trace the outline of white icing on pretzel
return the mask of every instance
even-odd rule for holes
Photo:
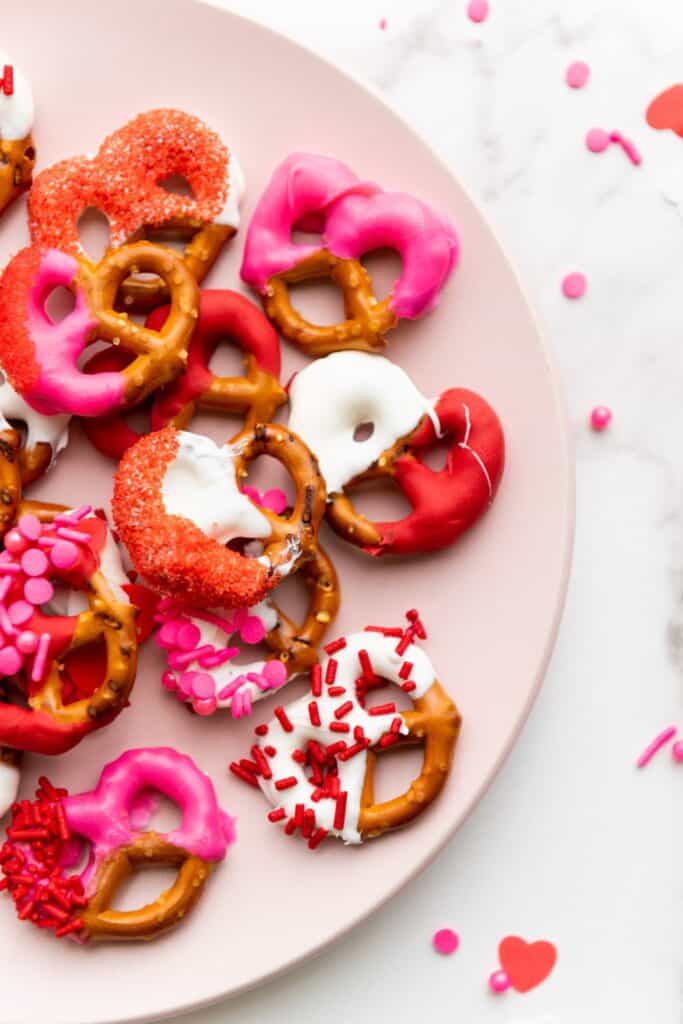
[[[269,521],[239,488],[235,472],[234,452],[229,445],[219,447],[210,438],[181,430],[178,434],[178,452],[166,470],[162,486],[162,499],[167,514],[180,516],[191,521],[209,537],[223,544],[235,538],[265,538],[271,535],[271,527]]]
[[[298,803],[314,812],[316,825],[350,845],[363,841],[358,828],[361,798],[366,771],[367,751],[361,751],[347,760],[337,759],[340,788],[347,793],[345,820],[342,828],[335,828],[336,801],[327,797],[314,802],[310,796],[315,789],[301,765],[291,755],[314,739],[322,748],[344,739],[353,744],[353,730],[360,726],[371,747],[379,742],[400,710],[372,716],[357,700],[355,683],[362,670],[358,652],[366,652],[375,675],[399,686],[406,683],[400,673],[403,665],[410,662],[411,698],[422,697],[435,681],[434,667],[424,651],[413,643],[408,644],[401,654],[397,653],[397,639],[376,632],[365,631],[346,636],[344,648],[327,657],[322,664],[322,695],[316,697],[309,693],[284,708],[285,716],[294,728],[289,732],[277,716],[270,721],[263,745],[275,747],[275,755],[266,759],[273,778],[257,777],[260,788],[274,808],[285,810],[287,819],[293,817]],[[341,720],[350,726],[350,733],[341,734],[329,728],[331,723],[337,722],[334,712],[349,700],[354,706]],[[329,663],[336,661],[336,674],[331,688],[343,687],[346,693],[331,695],[325,681]],[[297,780],[295,785],[279,791],[275,782],[291,777]],[[321,723],[318,727],[311,721],[310,704],[316,702]],[[402,720],[400,734],[407,734],[408,728]],[[365,706],[373,704],[369,695]]]
[[[52,450],[52,462],[63,448],[68,444],[70,415],[61,414],[50,416],[43,415],[34,410],[12,387],[0,369],[0,430],[11,429],[10,421],[20,421],[25,425],[27,433],[25,445],[29,449],[40,443],[49,444]]]
[[[228,193],[226,203],[223,209],[215,218],[215,224],[232,227],[236,230],[239,228],[241,215],[240,211],[246,191],[246,181],[242,167],[232,148],[230,152],[228,172],[229,176]]]
[[[289,388],[290,412],[289,426],[317,456],[330,494],[336,493],[353,478],[368,469],[382,453],[415,428],[425,414],[432,418],[438,435],[441,431],[434,410],[434,402],[421,394],[408,376],[401,368],[384,357],[363,352],[344,351],[313,361],[295,376]],[[354,440],[354,433],[361,424],[373,424],[372,434],[366,440]]]
[[[7,95],[5,89],[0,87],[0,138],[9,141],[16,141],[23,140],[31,134],[34,121],[34,107],[32,91],[28,80],[23,73],[4,52],[0,50],[0,77],[4,77],[4,67],[13,67],[13,90],[11,95]]]

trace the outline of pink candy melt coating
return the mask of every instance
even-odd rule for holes
[[[434,935],[432,941],[434,949],[442,955],[448,955],[453,953],[458,949],[459,943],[459,936],[452,930],[448,928],[437,930]]]
[[[574,89],[579,89],[585,86],[590,76],[590,68],[588,64],[582,61],[576,61],[569,65],[565,73],[565,79],[567,84]]]
[[[35,282],[30,294],[26,311],[27,325],[40,369],[38,380],[23,396],[36,411],[46,415],[68,413],[86,416],[100,416],[120,406],[123,400],[124,378],[120,373],[85,374],[78,367],[78,360],[89,341],[92,329],[95,325],[80,287],[75,289],[75,308],[59,322],[53,322],[46,311],[45,304],[52,291],[61,286],[70,288],[76,275],[77,265],[73,258],[56,250],[47,250],[42,256]]]
[[[321,245],[340,258],[358,259],[371,250],[386,247],[395,249],[403,260],[402,272],[392,289],[390,305],[398,317],[412,319],[432,309],[445,282],[455,266],[458,252],[458,240],[453,226],[424,203],[407,194],[383,192],[377,185],[362,181],[345,165],[335,158],[296,152],[278,166],[257,205],[248,230],[241,273],[242,279],[264,293],[271,277],[293,267],[318,251],[321,246],[293,244],[291,236],[295,226],[321,231]]]
[[[488,0],[470,0],[467,7],[467,15],[472,22],[479,23],[485,21],[489,14],[490,10]]]
[[[133,842],[136,831],[130,818],[141,792],[155,790],[177,803],[182,813],[181,826],[164,836],[169,842],[208,862],[220,861],[235,838],[234,821],[218,807],[213,783],[188,757],[168,748],[144,748],[129,751],[104,768],[96,788],[91,792],[64,798],[63,806],[67,822],[72,831],[90,841],[92,847],[90,859],[81,876],[86,889],[99,864],[114,851]]]
[[[576,299],[582,297],[585,293],[587,289],[587,278],[583,273],[575,272],[565,276],[562,282],[562,291],[565,296],[570,299]]]

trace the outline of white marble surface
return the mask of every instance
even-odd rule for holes
[[[577,444],[578,526],[573,576],[561,635],[545,686],[506,768],[470,819],[432,866],[383,910],[322,956],[251,994],[187,1018],[193,1024],[439,1019],[512,1024],[673,1024],[680,1021],[681,949],[680,790],[683,772],[665,753],[642,774],[633,769],[633,758],[649,737],[671,721],[683,727],[683,539],[680,442],[683,435],[683,225],[676,206],[662,196],[683,195],[683,140],[650,131],[642,116],[648,101],[683,72],[683,7],[680,0],[491,0],[490,20],[477,27],[465,18],[465,0],[236,0],[221,3],[289,35],[371,84],[428,139],[479,199],[514,261],[550,336],[564,379]],[[486,986],[499,939],[508,932],[555,941],[560,963],[549,981],[528,995],[489,996]],[[636,170],[617,149],[598,157],[586,153],[582,137],[593,124],[623,131],[638,142],[645,162]],[[446,924],[461,933],[461,951],[441,959],[430,951],[431,933]],[[560,278],[574,268],[589,275],[589,292],[581,302],[569,303],[559,293]],[[574,59],[588,60],[594,73],[586,90],[574,93],[563,82],[564,68]],[[612,430],[599,437],[586,429],[587,413],[599,401],[613,406]]]

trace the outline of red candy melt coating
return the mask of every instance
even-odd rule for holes
[[[82,418],[81,423],[84,432],[92,444],[103,454],[118,462],[123,453],[145,434],[134,429],[126,420],[127,412],[117,411],[103,416]],[[122,370],[135,358],[134,353],[110,346],[95,353],[84,366],[85,373],[115,372]],[[149,403],[144,403],[137,411]]]
[[[266,566],[254,559],[245,557],[210,538],[187,518],[167,514],[163,505],[162,486],[166,470],[178,452],[178,432],[171,426],[141,439],[124,454],[115,477],[112,508],[115,525],[136,569],[157,592],[180,597],[186,602],[202,606],[231,607],[250,606],[258,603],[279,580],[278,574],[269,575]]]
[[[486,511],[494,497],[504,469],[505,447],[503,431],[497,415],[484,399],[467,389],[454,388],[443,393],[436,404],[435,411],[444,434],[453,439],[445,467],[437,473],[421,461],[421,457],[438,441],[432,420],[426,416],[408,440],[409,451],[395,461],[395,479],[414,510],[400,521],[375,523],[381,537],[379,545],[365,548],[371,555],[394,554],[411,554],[439,549],[451,544]]]

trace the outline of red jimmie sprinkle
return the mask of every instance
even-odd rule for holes
[[[311,701],[308,706],[309,717],[310,721],[313,726],[318,727],[321,725],[321,721],[319,709],[316,701]]]
[[[305,808],[303,803],[297,803],[295,806],[295,810],[293,818],[294,824],[296,828],[301,828],[303,824],[304,818],[304,812]]]
[[[333,827],[340,832],[343,829],[345,821],[347,800],[347,791],[341,791],[337,797],[334,817],[333,822]]]
[[[3,72],[3,77],[1,81],[3,91],[6,96],[12,96],[14,93],[14,69],[12,65],[4,65]]]
[[[293,835],[297,827],[294,819],[292,816],[286,824],[284,830],[286,835]]]
[[[286,812],[283,807],[271,810],[268,814],[269,821],[274,823],[283,820],[286,816]]]
[[[322,694],[322,669],[319,663],[316,663],[311,670],[311,690],[314,697],[320,697]]]
[[[331,655],[343,649],[347,646],[347,640],[343,637],[341,637],[325,645],[324,649],[327,654]]]
[[[293,787],[297,785],[297,779],[293,776],[291,776],[276,780],[274,784],[276,789],[280,791],[288,789]]]
[[[401,685],[401,689],[408,694],[416,689],[416,685],[414,681],[409,680]]]
[[[321,827],[317,829],[317,830],[309,840],[308,845],[309,849],[313,850],[317,848],[327,835],[327,830]]]
[[[402,637],[404,631],[399,627],[391,628],[371,625],[365,627],[363,631],[370,632],[376,632],[388,637],[396,637],[394,638]]]
[[[340,733],[346,733],[350,732],[350,726],[348,723],[337,721],[332,721],[329,725],[330,731]]]
[[[355,740],[360,741],[365,739],[365,736],[363,728],[360,724],[354,727],[353,734]]]
[[[271,745],[264,746],[264,751],[268,757],[275,757],[277,753],[277,749]]]
[[[333,684],[336,678],[338,663],[333,657],[328,662],[325,675],[325,683],[329,685]]]
[[[304,821],[302,829],[302,836],[307,839],[311,836],[316,825],[316,818],[314,810],[309,808],[304,813]]]
[[[291,753],[291,757],[296,763],[303,764],[306,762],[306,754],[301,749],[297,748]]]
[[[328,757],[333,757],[342,752],[346,750],[347,745],[344,741],[340,740],[328,745],[326,748],[326,753]]]
[[[255,762],[245,758],[241,758],[239,762],[239,766],[249,773],[254,775],[258,775],[259,773],[258,765]]]
[[[355,744],[340,752],[338,756],[340,761],[347,761],[352,757],[365,750],[370,744],[370,740],[366,739],[362,741],[359,741]]]
[[[293,726],[286,713],[284,708],[280,705],[274,709],[274,714],[285,732],[293,732]]]
[[[272,779],[272,771],[263,753],[257,744],[251,747],[252,756],[258,767],[260,773],[264,779]]]
[[[401,729],[402,725],[402,717],[397,717],[393,719],[390,727],[390,731],[395,734],[399,733]]]
[[[400,656],[403,655],[412,642],[412,635],[409,629],[402,636],[394,651]]]
[[[239,778],[253,787],[259,789],[258,783],[254,775],[247,771],[236,762],[232,762],[229,767],[230,771]]]
[[[406,661],[404,661],[399,672],[399,678],[404,680],[409,678],[413,668],[413,663]]]
[[[256,726],[254,730],[255,734],[262,737],[268,734],[268,724],[261,724]]]
[[[324,763],[326,759],[326,755],[325,751],[317,741],[312,739],[308,741],[307,749],[309,754],[312,759],[319,762],[320,764]]]
[[[338,720],[343,718],[353,710],[353,703],[350,699],[345,702],[337,707],[334,711],[334,717]]]
[[[360,663],[363,675],[369,678],[374,678],[374,673],[368,652],[364,649],[361,649],[358,653],[358,659]]]
[[[342,686],[336,685],[328,688],[328,695],[332,697],[342,696],[346,692],[346,688]]]
[[[369,715],[376,716],[388,714],[393,714],[396,710],[396,706],[392,701],[384,704],[371,707],[367,709]]]

